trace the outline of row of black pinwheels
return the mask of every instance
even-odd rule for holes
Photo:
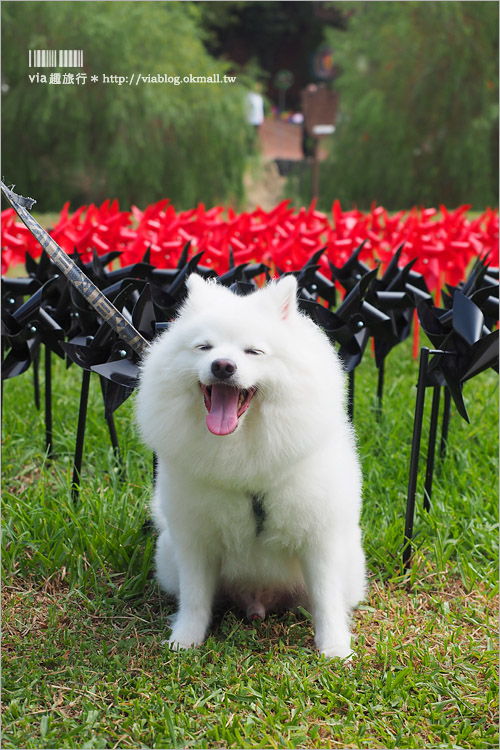
[[[337,349],[349,376],[349,411],[352,419],[354,410],[354,374],[372,337],[379,376],[377,392],[381,409],[386,355],[410,335],[415,308],[421,325],[435,349],[423,349],[414,426],[421,428],[425,387],[434,386],[434,396],[429,455],[425,508],[429,507],[439,392],[445,387],[442,442],[444,446],[448,427],[450,396],[462,417],[468,419],[462,394],[463,383],[488,367],[498,368],[498,330],[493,331],[498,318],[498,269],[489,268],[486,258],[478,259],[468,278],[456,288],[447,287],[442,296],[444,308],[437,308],[422,276],[413,270],[414,261],[400,267],[401,245],[382,275],[359,260],[362,244],[340,268],[330,263],[332,279],[325,277],[318,262],[323,251],[316,252],[300,270],[294,272],[299,285],[299,305],[326,333]],[[9,379],[33,367],[36,406],[40,403],[38,376],[40,356],[44,351],[46,445],[49,457],[52,453],[52,415],[51,354],[83,369],[73,475],[74,494],[76,498],[81,474],[90,373],[99,375],[112,445],[120,456],[113,412],[133,393],[138,377],[138,355],[102,320],[81,293],[72,286],[43,251],[39,263],[26,256],[26,278],[2,278],[2,379]],[[237,293],[246,295],[270,278],[270,270],[262,263],[234,264],[231,256],[229,271],[218,277],[214,270],[203,266],[203,252],[189,258],[190,248],[186,245],[176,269],[158,269],[151,263],[148,251],[138,263],[112,271],[112,263],[120,254],[114,251],[99,257],[95,251],[91,262],[84,264],[76,251],[71,258],[147,341],[169,326],[184,298],[186,277],[193,272],[216,279]],[[406,541],[412,537],[414,493],[420,434],[414,434],[407,510]],[[343,300],[337,300],[339,286],[343,289]]]

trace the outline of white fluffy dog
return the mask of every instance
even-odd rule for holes
[[[287,276],[247,296],[239,296],[218,284],[192,274],[187,281],[188,295],[177,319],[151,346],[142,368],[136,413],[142,437],[158,456],[158,472],[152,510],[159,533],[156,554],[157,576],[162,587],[180,601],[169,642],[174,649],[195,646],[204,641],[210,622],[213,602],[218,593],[228,594],[253,617],[264,617],[267,609],[304,602],[312,609],[317,649],[328,657],[348,657],[352,650],[348,615],[364,595],[365,569],[360,531],[361,479],[353,432],[344,410],[345,388],[343,369],[328,339],[311,320],[299,312],[296,301],[297,285],[293,276]]]

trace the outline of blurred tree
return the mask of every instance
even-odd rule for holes
[[[194,3],[199,7],[206,33],[205,42],[210,54],[221,56],[243,66],[249,63],[257,64],[268,80],[266,84],[268,95],[277,102],[279,93],[274,84],[274,75],[281,69],[291,69],[295,79],[293,86],[287,91],[287,100],[290,106],[300,108],[300,92],[315,76],[311,66],[314,54],[325,41],[325,28],[328,26],[345,30],[348,16],[343,12],[343,3],[324,2],[313,0],[290,2],[286,0],[274,0],[270,2],[229,0],[228,2],[208,2]]]
[[[470,201],[477,209],[498,203],[498,4],[491,2],[432,2],[345,2],[341,7],[353,10],[347,33],[327,32],[336,62],[342,71],[334,86],[340,91],[340,115],[335,135],[330,139],[331,157],[321,167],[320,195],[325,207],[338,197],[347,207],[354,203],[366,208],[373,200],[394,209],[415,204],[444,204],[451,206]]]
[[[120,85],[102,82],[102,75],[127,76],[138,75],[208,76],[227,73],[227,64],[213,60],[203,46],[197,16],[188,3],[90,2],[6,2],[2,4],[2,154],[4,179],[15,181],[22,192],[36,196],[39,210],[58,210],[66,199],[79,204],[116,196],[126,206],[135,203],[141,206],[167,196],[179,207],[189,207],[201,201],[211,204],[223,200],[238,201],[243,194],[242,180],[249,142],[245,114],[245,89],[240,81],[232,84],[202,83]],[[29,49],[83,49],[85,69],[69,69],[72,73],[83,72],[88,75],[84,85],[56,85],[30,82],[28,76],[37,70],[28,68]],[[43,68],[39,72],[47,75],[61,69]],[[93,74],[99,75],[99,83],[90,82]]]

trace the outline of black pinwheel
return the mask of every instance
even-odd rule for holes
[[[420,302],[417,308],[420,322],[424,331],[437,350],[430,362],[427,371],[429,376],[446,383],[461,416],[467,421],[469,420],[463,397],[463,383],[490,367],[498,371],[498,329],[492,332],[486,327],[482,311],[472,299],[456,289],[453,294],[452,308],[448,311],[432,308]]]
[[[45,297],[52,286],[57,283],[57,277],[49,279],[32,295],[16,309],[4,309],[2,315],[2,345],[6,354],[2,364],[2,378],[7,379],[25,372],[36,358],[41,344],[45,344],[49,349],[62,357],[63,353],[61,343],[64,337],[63,330],[43,306]],[[12,293],[7,282],[7,299],[15,299],[8,296]]]

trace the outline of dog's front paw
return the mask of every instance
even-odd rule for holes
[[[332,643],[325,645],[318,646],[320,653],[329,659],[335,658],[339,658],[349,663],[353,658],[354,654],[349,642],[338,642],[336,643]]]
[[[169,647],[174,650],[182,650],[198,646],[203,642],[205,634],[204,630],[196,627],[183,627],[181,628],[175,625],[168,641]]]

